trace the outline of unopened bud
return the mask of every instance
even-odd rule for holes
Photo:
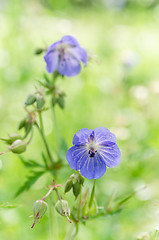
[[[10,134],[9,137],[12,142],[12,144],[15,140],[19,139],[22,139],[22,136],[18,135],[20,134],[14,133],[12,134]]]
[[[37,200],[34,204],[33,208],[34,222],[32,226],[32,228],[33,228],[37,220],[41,218],[45,215],[46,211],[47,211],[48,205],[44,200]]]
[[[26,118],[24,119],[19,122],[18,129],[19,130],[25,127],[26,122]]]
[[[73,185],[73,193],[76,198],[77,198],[81,191],[81,185],[77,182],[76,181]]]
[[[30,94],[27,98],[25,102],[26,105],[32,105],[36,100],[36,95],[34,94]]]
[[[37,100],[37,109],[40,110],[41,110],[45,103],[45,98],[43,96],[39,96]]]
[[[45,49],[39,48],[35,50],[35,55],[40,55],[44,50]]]
[[[33,209],[33,213],[35,218],[38,214],[38,218],[42,218],[46,212],[48,207],[48,204],[43,200],[37,200],[34,204]]]
[[[18,135],[20,134],[15,133],[11,134],[10,133],[9,137],[5,138],[2,138],[0,139],[10,145],[11,144],[16,140],[18,139],[22,139],[22,136]]]
[[[66,182],[64,192],[66,193],[70,191],[73,185],[73,179],[68,179]]]
[[[80,174],[78,176],[78,181],[82,186],[84,182],[84,177]]]
[[[58,200],[55,206],[56,211],[61,215],[64,216],[66,216],[69,222],[71,223],[70,219],[69,218],[70,214],[70,210],[68,202],[65,200]]]
[[[15,153],[19,154],[24,152],[25,150],[26,152],[26,143],[23,141],[19,139],[15,141],[10,145],[9,149],[14,153]]]

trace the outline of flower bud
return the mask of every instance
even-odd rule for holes
[[[32,105],[36,100],[36,95],[34,94],[30,94],[27,98],[25,102],[25,105]]]
[[[23,153],[26,149],[26,143],[23,141],[19,139],[18,139],[12,143],[9,147],[9,148],[13,153],[17,153],[18,154]]]
[[[70,216],[70,210],[68,202],[65,200],[58,200],[55,206],[56,211],[61,215],[64,216],[66,216],[69,222],[71,223],[71,222],[68,216]]]
[[[37,220],[41,218],[45,215],[46,211],[47,211],[48,205],[44,200],[37,200],[34,204],[33,208],[34,222],[32,226],[32,228],[33,228]]]
[[[65,184],[65,187],[64,192],[66,193],[70,191],[73,185],[73,179],[68,179]]]
[[[0,139],[6,142],[6,143],[10,145],[11,144],[16,140],[18,139],[22,139],[22,136],[18,135],[20,134],[14,133],[12,134],[10,134],[8,138],[2,138]]]
[[[81,191],[81,184],[80,186],[79,182],[75,182],[73,185],[73,193],[76,198],[77,198]]]
[[[37,48],[35,51],[35,55],[39,55],[45,50],[41,48]]]
[[[40,110],[41,110],[45,103],[45,98],[43,96],[39,96],[37,100],[37,109]]]
[[[48,204],[43,200],[38,200],[34,203],[33,210],[34,217],[37,217],[38,215],[38,218],[42,218],[46,212],[48,207]]]
[[[22,139],[22,136],[18,135],[20,134],[14,133],[12,134],[10,134],[9,137],[12,142],[12,144],[15,140],[19,139]]]
[[[84,177],[80,174],[79,173],[77,180],[78,178],[78,181],[82,186],[84,182]]]

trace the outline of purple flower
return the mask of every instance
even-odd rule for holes
[[[69,149],[66,155],[66,158],[71,168],[72,168],[76,170],[80,170],[81,175],[89,179],[95,179],[99,178],[103,176],[106,170],[106,166],[111,167],[109,168],[116,167],[120,162],[121,158],[121,154],[119,148],[116,143],[116,136],[107,129],[108,128],[102,127],[98,127],[93,130],[89,130],[86,128],[84,128],[77,132],[74,136],[73,140],[73,144],[74,146]]]
[[[74,37],[70,36],[63,36],[62,39],[52,44],[48,49],[44,57],[46,64],[46,69],[49,73],[53,73],[57,70],[62,75],[64,75],[70,77],[77,75],[81,70],[81,60],[85,65],[86,67],[87,63],[87,53],[85,49],[81,48],[79,43],[78,42]]]

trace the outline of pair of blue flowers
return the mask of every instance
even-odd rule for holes
[[[114,134],[110,132],[107,128],[103,127],[99,127],[92,130],[88,130],[87,128],[83,128],[74,135],[73,142],[73,146],[67,151],[66,158],[71,168],[75,170],[80,170],[80,174],[89,179],[96,179],[102,177],[106,171],[106,167],[115,167],[120,164],[121,155],[120,151],[116,143],[116,138]],[[50,73],[57,71],[62,75],[70,77],[77,75],[81,70],[81,61],[87,66],[87,54],[86,50],[82,48],[76,39],[71,36],[64,36],[62,39],[52,44],[48,49],[44,57],[46,64],[46,70]]]

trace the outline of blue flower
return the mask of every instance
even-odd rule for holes
[[[102,177],[106,171],[106,166],[111,168],[116,166],[119,165],[121,158],[121,154],[119,148],[116,143],[116,136],[107,129],[108,128],[102,127],[98,127],[93,130],[89,130],[86,128],[84,128],[77,132],[74,136],[73,140],[73,144],[74,146],[69,149],[66,155],[66,158],[71,168],[75,170],[80,170],[81,175],[89,179],[96,179]]]
[[[85,65],[86,67],[87,63],[87,53],[85,49],[81,48],[79,43],[78,42],[74,37],[70,36],[63,36],[62,39],[52,44],[48,49],[44,57],[46,64],[46,69],[49,73],[53,73],[57,70],[62,75],[64,75],[70,77],[77,75],[81,70],[81,60]]]

